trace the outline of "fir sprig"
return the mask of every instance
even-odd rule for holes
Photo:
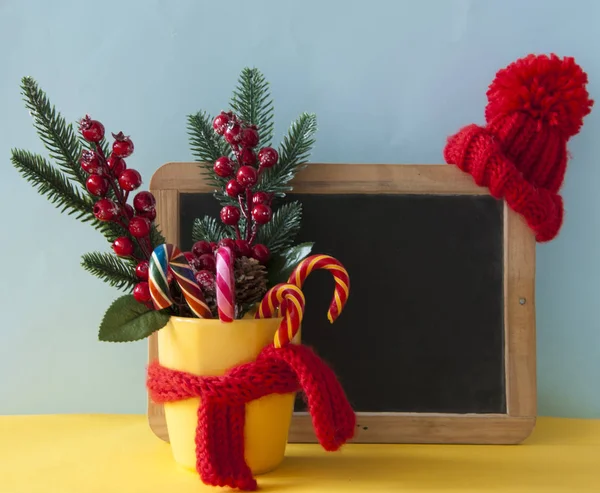
[[[317,130],[317,124],[316,115],[307,113],[302,113],[291,125],[279,148],[279,161],[276,167],[267,170],[262,174],[260,184],[257,189],[263,190],[270,193],[274,193],[276,197],[284,197],[286,192],[292,191],[292,187],[288,184],[294,177],[296,173],[307,166],[307,160],[315,141],[314,136]]]
[[[87,271],[103,280],[111,286],[121,290],[130,291],[139,281],[135,275],[134,267],[131,262],[126,262],[117,257],[113,254],[109,253],[91,252],[83,255],[81,263],[82,267]]]
[[[256,125],[260,129],[259,138],[259,146],[269,146],[272,140],[274,125],[274,108],[269,89],[269,84],[262,73],[254,68],[244,68],[241,73],[238,80],[238,84],[233,93],[230,104],[233,111],[244,121],[250,124]]]
[[[205,216],[202,218],[195,218],[192,231],[192,241],[195,242],[203,240],[210,242],[217,242],[222,239],[231,235],[232,234],[232,230],[213,217]]]
[[[292,245],[301,225],[302,207],[301,202],[295,201],[281,206],[275,211],[271,220],[260,229],[258,233],[257,242],[266,245],[272,254],[278,253]]]
[[[93,203],[90,198],[81,194],[65,176],[60,170],[56,169],[43,157],[21,149],[13,149],[11,159],[14,166],[27,181],[35,186],[38,192],[43,195],[63,213],[74,214],[77,219],[85,222],[96,220],[92,212]]]
[[[217,188],[225,185],[227,180],[216,175],[213,171],[213,164],[219,157],[229,154],[229,149],[227,143],[223,140],[219,139],[212,126],[212,117],[205,112],[202,111],[187,117],[187,127],[192,153],[204,171],[209,183]]]
[[[55,109],[33,78],[29,77],[24,77],[21,82],[21,88],[26,107],[33,118],[34,126],[40,138],[50,155],[65,173],[80,183],[85,186],[87,175],[78,162],[82,149],[79,141],[73,129],[73,125],[66,122],[64,118]]]

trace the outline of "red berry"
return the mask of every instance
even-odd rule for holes
[[[192,252],[183,252],[183,254],[190,265],[193,269],[193,263],[196,259]]]
[[[132,241],[127,237],[118,237],[113,243],[112,247],[115,254],[122,257],[126,257],[132,255],[134,249],[134,245]]]
[[[262,264],[266,264],[270,257],[270,251],[266,246],[261,244],[256,244],[252,249],[252,256]]]
[[[92,120],[87,114],[80,122],[80,130],[85,140],[96,143],[100,142],[103,138],[105,133],[105,129],[102,123],[96,120]]]
[[[108,158],[107,163],[109,168],[112,172],[115,177],[119,177],[123,172],[126,168],[126,164],[125,160],[120,157],[112,155]]]
[[[128,228],[131,235],[137,238],[141,238],[147,236],[150,232],[151,225],[150,220],[144,217],[136,216],[130,220]]]
[[[137,212],[149,212],[155,208],[156,202],[154,195],[150,192],[146,191],[140,191],[134,198],[133,203],[134,207]]]
[[[217,246],[218,247],[226,247],[230,248],[234,253],[235,251],[236,245],[234,240],[231,238],[225,238],[221,240],[220,240]]]
[[[252,253],[252,252],[251,248],[246,240],[235,240],[235,242],[236,246],[235,251],[239,256],[250,257],[251,257]]]
[[[128,136],[124,135],[122,131],[117,134],[112,134],[115,140],[112,147],[112,151],[115,156],[124,158],[129,156],[133,153],[134,149],[134,145]]]
[[[197,260],[197,264],[199,268],[198,270],[207,270],[211,272],[216,272],[216,264],[214,255],[212,254],[204,254],[200,256]]]
[[[221,219],[224,224],[232,226],[238,224],[240,217],[240,211],[238,207],[233,206],[229,205],[231,206],[226,206],[221,209],[220,216]]]
[[[247,165],[251,166],[255,164],[256,162],[256,155],[252,149],[248,147],[244,147],[241,151],[239,157],[241,166],[242,165]]]
[[[125,204],[124,209],[125,207],[125,214],[129,220],[130,219],[131,219],[135,214],[133,207],[129,204]]]
[[[213,123],[213,128],[217,134],[222,135],[225,131],[227,125],[229,121],[229,115],[224,112],[222,112],[214,118]]]
[[[195,274],[195,278],[201,288],[205,293],[214,291],[215,287],[214,285],[215,281],[215,277],[213,273],[207,270],[200,270]]]
[[[265,147],[260,150],[258,154],[258,159],[260,163],[260,167],[269,168],[273,166],[277,163],[278,159],[278,154],[276,150],[271,147]]]
[[[146,260],[141,260],[143,261],[139,262],[135,269],[135,273],[139,280],[148,280],[149,262]]]
[[[256,204],[252,210],[252,216],[254,220],[257,224],[261,225],[265,224],[269,222],[272,216],[272,211],[270,207],[264,204]]]
[[[256,184],[258,177],[257,170],[250,166],[243,166],[238,169],[237,175],[237,179],[238,183],[244,187],[250,187]]]
[[[229,123],[224,131],[224,136],[226,141],[230,144],[234,144],[238,143],[241,137],[241,130],[242,132],[241,126],[237,123],[232,123],[234,124]]]
[[[258,191],[260,192],[257,192],[253,195],[252,200],[253,204],[268,204],[270,200],[270,197],[268,193],[262,191]]]
[[[156,216],[156,209],[153,209],[147,212],[139,212],[137,215],[141,217],[147,218],[150,222],[153,222],[155,220]]]
[[[80,159],[80,164],[83,170],[90,174],[101,174],[102,168],[99,156],[95,152],[88,150],[84,150]]]
[[[100,175],[96,174],[91,174],[86,181],[86,187],[88,191],[92,194],[96,196],[105,196],[108,191],[109,187],[109,181],[104,177]]]
[[[210,242],[210,245],[213,252],[217,249],[218,244],[214,242]]]
[[[127,169],[118,177],[119,184],[123,190],[132,191],[138,188],[142,183],[142,179],[140,173],[134,169]]]
[[[216,160],[213,168],[216,174],[221,177],[225,178],[231,176],[233,173],[234,169],[230,159],[226,156],[222,156]]]
[[[148,282],[142,281],[135,286],[133,292],[134,297],[138,302],[145,303],[151,300],[151,296]]]
[[[241,140],[241,144],[251,148],[256,147],[259,141],[259,135],[255,127],[251,126],[244,129],[242,133]]]
[[[241,194],[244,190],[242,186],[234,179],[232,179],[227,183],[226,188],[226,193],[231,197],[235,198]]]
[[[199,257],[204,254],[211,253],[212,253],[213,250],[210,243],[206,241],[202,240],[197,242],[192,246],[192,252],[195,256]]]
[[[109,221],[115,219],[119,214],[120,210],[116,203],[109,199],[103,198],[96,202],[93,207],[93,213],[98,220],[105,221]]]

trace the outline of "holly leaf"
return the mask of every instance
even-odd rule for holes
[[[99,340],[107,342],[128,342],[141,340],[149,336],[166,325],[170,317],[170,315],[164,311],[151,310],[142,304],[136,301],[133,295],[124,295],[113,302],[104,315],[99,331]]]
[[[311,253],[314,243],[307,242],[290,247],[272,256],[267,266],[268,274],[269,288],[279,283],[284,283],[288,281],[289,277],[296,266]]]

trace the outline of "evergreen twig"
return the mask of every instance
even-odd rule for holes
[[[230,104],[233,111],[243,120],[248,123],[256,125],[260,129],[259,138],[259,147],[269,146],[272,139],[274,126],[274,108],[269,89],[269,83],[258,69],[244,68],[239,77],[237,86],[233,93]]]
[[[275,254],[292,245],[301,225],[302,207],[300,202],[297,201],[281,205],[274,213],[272,219],[258,230],[257,242],[264,244],[269,248],[271,254]]]
[[[262,174],[260,183],[257,189],[263,190],[267,192],[274,193],[276,197],[282,197],[293,188],[288,183],[293,179],[297,172],[306,167],[309,155],[315,140],[314,136],[317,129],[316,115],[306,113],[302,113],[291,125],[279,148],[279,162],[275,167],[267,170]]]
[[[39,136],[50,155],[67,174],[84,186],[88,176],[78,163],[82,148],[71,124],[67,124],[62,116],[49,101],[34,79],[30,77],[22,77],[21,87],[26,107],[33,118],[35,128]]]
[[[83,254],[81,264],[85,270],[106,282],[113,287],[122,290],[131,290],[139,281],[135,275],[135,271],[134,266],[130,263],[126,263],[113,254],[109,253],[92,252]]]
[[[216,219],[209,216],[205,216],[202,218],[195,218],[192,231],[192,240],[194,243],[202,240],[210,242],[217,242],[226,237],[232,236],[232,229],[226,226]]]
[[[82,195],[62,173],[47,161],[43,157],[21,149],[13,149],[11,153],[11,160],[14,166],[27,181],[35,186],[39,193],[43,195],[62,212],[66,212],[70,215],[75,214],[77,219],[86,222],[96,220],[92,212],[93,202],[87,197]]]
[[[192,115],[188,115],[187,119],[188,123],[187,127],[192,153],[206,174],[210,184],[216,187],[222,187],[228,181],[223,178],[217,176],[213,171],[214,162],[220,157],[224,155],[229,155],[229,149],[227,144],[224,140],[219,139],[212,126],[212,118],[205,112],[199,112]]]

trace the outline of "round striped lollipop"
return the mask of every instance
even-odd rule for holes
[[[260,319],[274,317],[279,308],[280,314],[283,319],[274,337],[274,347],[279,348],[289,343],[295,336],[300,328],[304,312],[305,302],[305,297],[301,290],[297,286],[290,284],[280,283],[271,288],[265,295],[258,308],[255,318]]]
[[[331,324],[339,317],[346,303],[349,296],[349,289],[350,285],[349,274],[340,262],[331,256],[318,254],[308,257],[298,264],[289,277],[288,283],[293,284],[302,289],[304,282],[312,271],[320,269],[328,270],[332,273],[335,283],[335,289],[333,298],[328,311],[328,318]]]
[[[194,314],[200,318],[213,318],[200,288],[195,279],[193,271],[184,255],[179,248],[171,244],[162,244],[153,251],[149,263],[149,284],[150,292],[154,305],[158,309],[164,309],[175,303],[171,296],[167,279],[167,273],[170,268],[181,290],[188,305]]]

